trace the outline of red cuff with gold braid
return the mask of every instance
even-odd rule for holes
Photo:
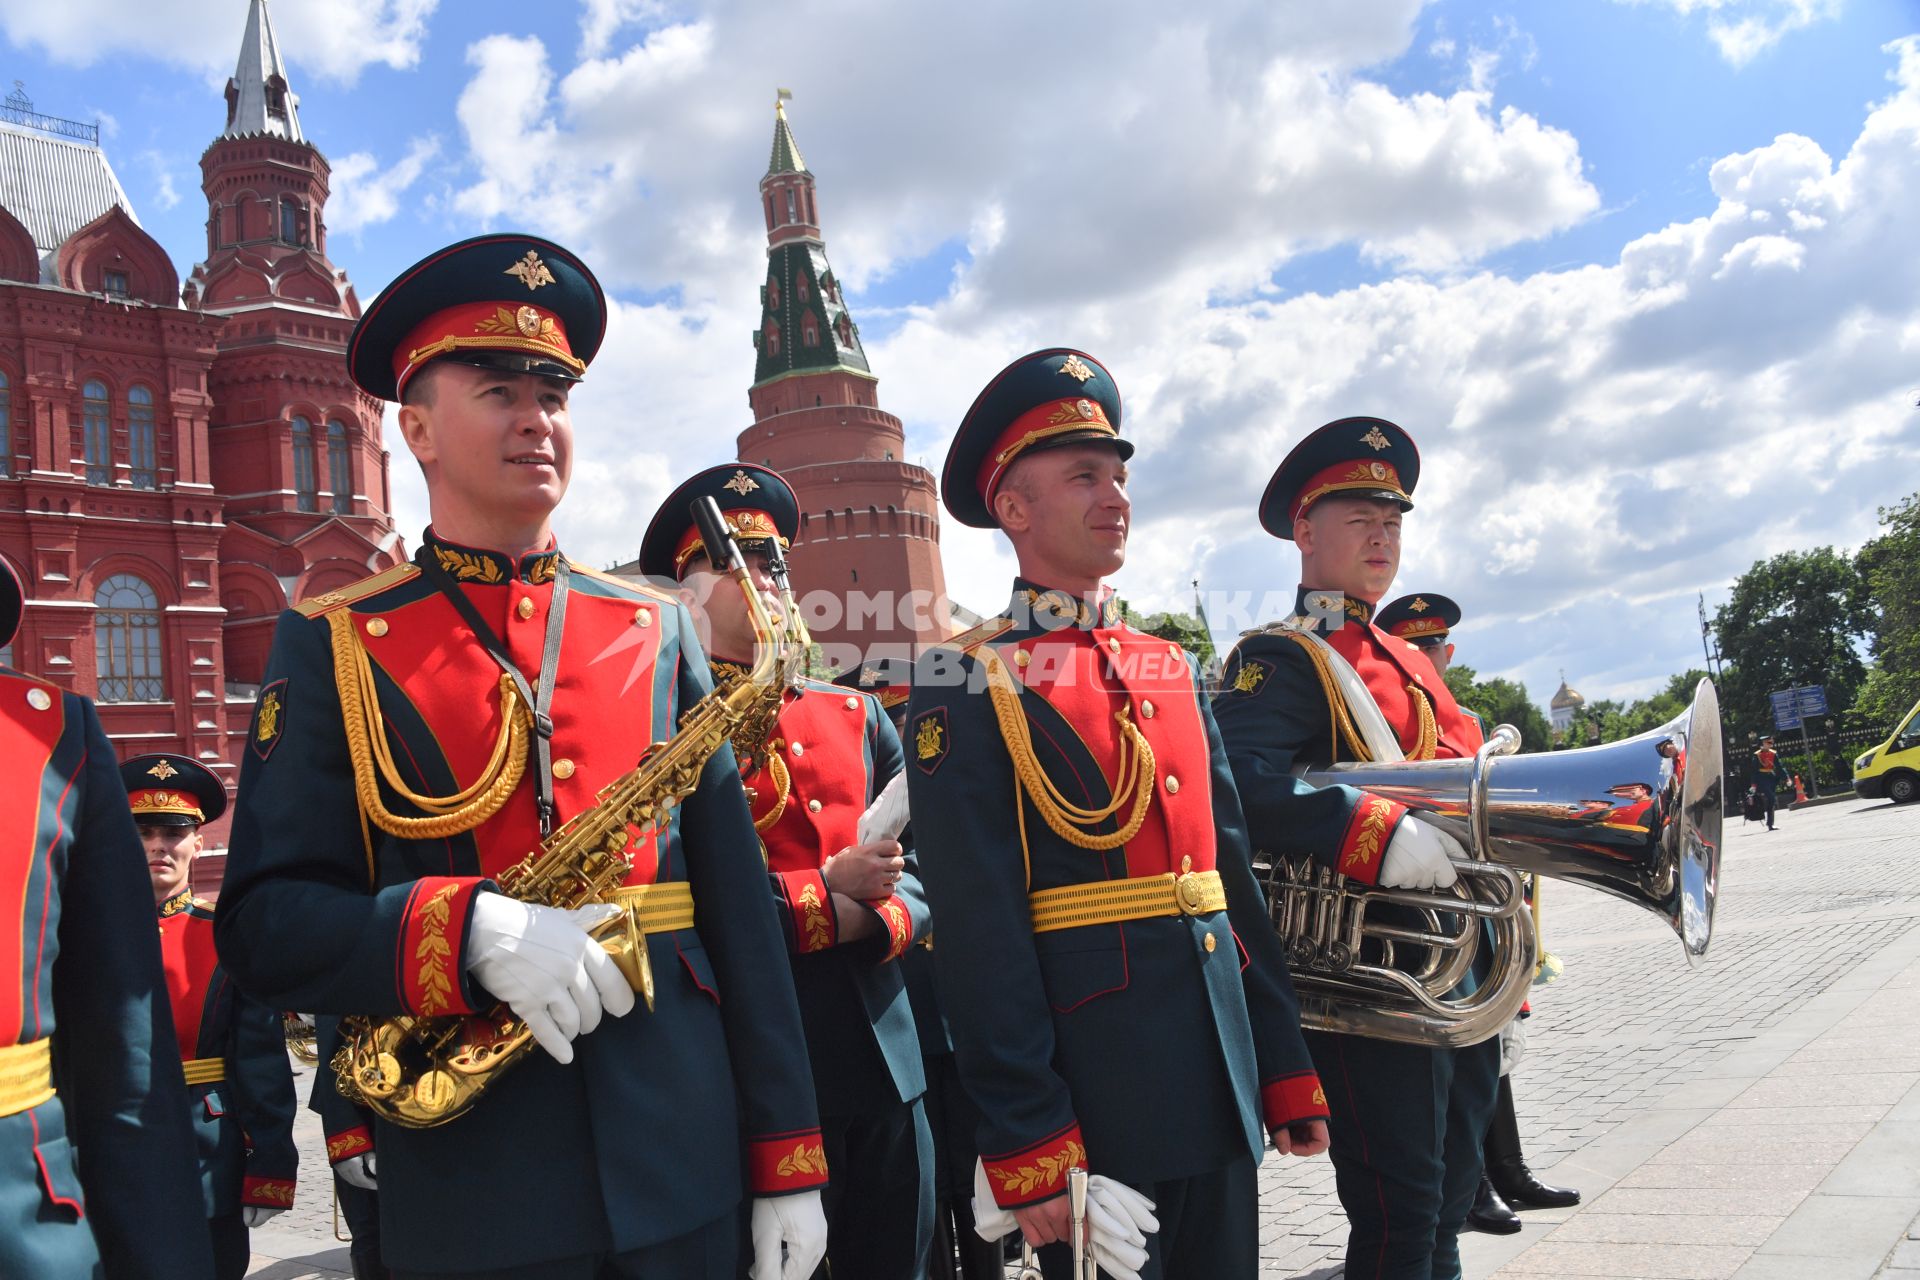
[[[755,1196],[790,1194],[824,1186],[828,1180],[827,1165],[820,1129],[750,1140],[748,1155],[750,1185]]]
[[[1408,810],[1403,804],[1361,791],[1338,851],[1335,868],[1341,874],[1371,886],[1378,882],[1386,847],[1399,820]]]
[[[296,1182],[292,1179],[265,1178],[248,1176],[244,1178],[241,1198],[244,1205],[284,1209],[293,1205]]]
[[[790,928],[789,944],[795,953],[805,954],[828,949],[837,943],[837,917],[823,873],[817,870],[774,873],[785,902]]]
[[[469,921],[472,896],[482,882],[478,877],[425,877],[413,883],[405,909],[396,964],[403,1007],[410,1013],[423,1016],[476,1012],[465,1001],[462,982],[465,932]]]
[[[1297,1122],[1330,1118],[1330,1113],[1325,1093],[1316,1074],[1310,1070],[1264,1081],[1260,1090],[1263,1120],[1269,1132]]]
[[[897,960],[912,945],[913,935],[911,915],[905,902],[899,896],[890,896],[883,900],[876,900],[868,904],[879,916],[887,932],[889,941],[884,961]]]
[[[982,1161],[996,1203],[1003,1209],[1019,1209],[1053,1197],[1066,1191],[1068,1170],[1086,1166],[1085,1146],[1077,1122],[1022,1151],[1005,1155],[983,1156]]]
[[[372,1134],[366,1126],[355,1126],[326,1137],[326,1149],[330,1164],[336,1164],[353,1157],[371,1153],[374,1149]]]

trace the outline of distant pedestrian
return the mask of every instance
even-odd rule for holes
[[[1775,830],[1776,792],[1779,774],[1778,755],[1773,746],[1773,737],[1769,735],[1762,738],[1754,756],[1754,784],[1758,789],[1764,808],[1768,831]]]

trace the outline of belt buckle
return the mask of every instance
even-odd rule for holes
[[[1205,908],[1205,893],[1202,881],[1199,873],[1187,872],[1176,876],[1174,882],[1174,896],[1176,904],[1183,914],[1191,916],[1202,914]]]

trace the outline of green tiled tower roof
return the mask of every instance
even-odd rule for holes
[[[771,151],[768,174],[808,172],[785,116],[783,102],[776,102],[776,126]]]

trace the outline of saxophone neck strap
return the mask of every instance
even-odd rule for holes
[[[445,569],[428,555],[416,561],[427,580],[448,600],[489,655],[513,683],[523,703],[531,710],[534,735],[535,795],[541,839],[551,835],[554,823],[552,744],[553,724],[550,713],[570,588],[570,567],[564,554],[556,559],[537,686],[532,686],[506,651],[500,638]]]

